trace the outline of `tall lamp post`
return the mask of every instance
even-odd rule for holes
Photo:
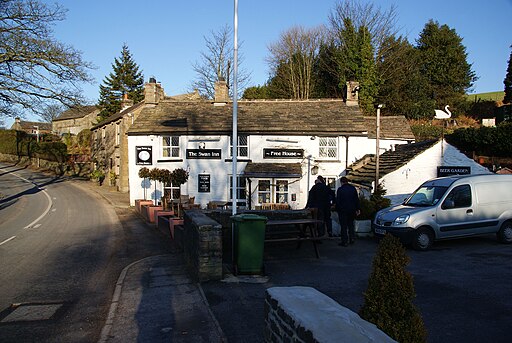
[[[39,142],[39,126],[33,126],[36,130],[36,140],[38,144]],[[39,169],[40,165],[40,160],[38,155],[37,160],[37,166]]]
[[[379,156],[380,148],[379,144],[380,132],[380,112],[381,110],[384,106],[384,104],[378,104],[377,106],[376,127],[376,159],[375,178],[375,182],[374,193],[377,191],[379,183]]]

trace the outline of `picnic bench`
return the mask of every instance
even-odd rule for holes
[[[266,224],[267,229],[266,232],[265,242],[293,241],[297,241],[297,249],[300,248],[302,241],[307,240],[312,242],[315,252],[316,257],[320,258],[317,244],[321,241],[317,234],[318,225],[323,225],[323,221],[317,219],[307,218],[301,218],[299,219],[272,219],[267,221]],[[289,228],[289,230],[285,229]]]

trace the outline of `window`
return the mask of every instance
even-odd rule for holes
[[[286,180],[277,180],[276,183],[276,193],[275,191],[276,198],[276,202],[279,203],[288,203],[288,181]]]
[[[334,177],[326,177],[326,183],[330,189],[336,192],[336,178]]]
[[[166,136],[162,137],[162,156],[165,157],[179,157],[180,155],[179,142],[179,136]]]
[[[457,208],[470,207],[472,203],[471,193],[471,189],[469,185],[462,185],[454,188],[448,195],[443,203],[442,209],[449,208]],[[452,205],[454,206],[450,206],[450,202]]]
[[[337,159],[338,157],[338,153],[337,138],[335,137],[320,137],[319,140],[319,157],[323,159]]]
[[[247,178],[238,176],[237,179],[237,201],[244,200],[246,200],[246,179]],[[230,176],[230,180],[229,199],[232,200],[232,194],[233,190],[232,188],[233,184],[232,179],[233,181],[232,176]]]
[[[258,183],[258,203],[262,204],[265,203],[270,203],[271,201],[271,185],[270,180],[259,180]]]
[[[115,145],[119,145],[120,143],[120,125],[118,124],[116,124],[116,126],[115,133],[116,131],[115,140]]]
[[[238,151],[237,157],[248,157],[248,136],[246,135],[238,135],[237,151]],[[232,152],[233,150],[233,141],[231,136],[230,139],[230,156],[233,156]]]

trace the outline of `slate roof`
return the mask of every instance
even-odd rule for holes
[[[82,118],[91,113],[95,111],[99,112],[98,108],[94,105],[89,105],[91,106],[82,106],[69,109],[65,111],[58,117],[52,120],[55,121],[66,120],[71,119],[75,119]]]
[[[138,103],[133,105],[115,114],[108,117],[99,123],[93,126],[91,129],[92,130],[96,129],[110,123],[115,121],[121,118],[125,115],[133,111],[134,111],[144,105],[144,102],[140,102]]]
[[[397,139],[414,141],[415,137],[405,116],[380,116],[380,133],[379,137],[383,139]],[[369,138],[376,138],[376,117],[364,117]]]
[[[358,106],[348,106],[341,100],[308,100],[304,101],[282,100],[273,100],[245,101],[238,101],[238,129],[239,133],[256,134],[304,135],[365,135],[367,130],[364,119]],[[204,100],[200,101],[171,101],[167,99],[152,107],[148,106],[144,108],[128,132],[129,135],[168,134],[229,134],[232,130],[232,122],[233,106],[232,102],[221,105]]]
[[[404,165],[426,150],[434,145],[439,141],[436,140],[430,140],[416,143],[395,145],[395,151],[389,150],[379,156],[379,177],[381,178],[385,175],[391,173]],[[349,165],[347,178],[352,182],[364,185],[370,185],[375,179],[375,171],[376,167],[375,162],[375,155],[367,155],[350,166]]]
[[[13,129],[21,129],[26,131],[30,131],[35,130],[35,126],[38,126],[39,131],[46,131],[50,132],[52,129],[52,125],[51,123],[41,122],[23,121],[19,121],[18,123],[16,121],[12,126]],[[17,125],[19,122],[19,128],[16,127]]]
[[[249,162],[246,166],[244,171],[244,175],[248,177],[281,177],[296,178],[300,178],[302,174],[301,163],[257,163]]]

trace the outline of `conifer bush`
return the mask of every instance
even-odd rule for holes
[[[387,233],[380,243],[376,255],[373,261],[373,269],[368,282],[368,287],[364,295],[364,303],[359,313],[362,318],[374,324],[392,338],[400,342],[426,342],[427,332],[420,313],[413,303],[415,294],[412,275],[406,269],[409,259],[399,239]]]

